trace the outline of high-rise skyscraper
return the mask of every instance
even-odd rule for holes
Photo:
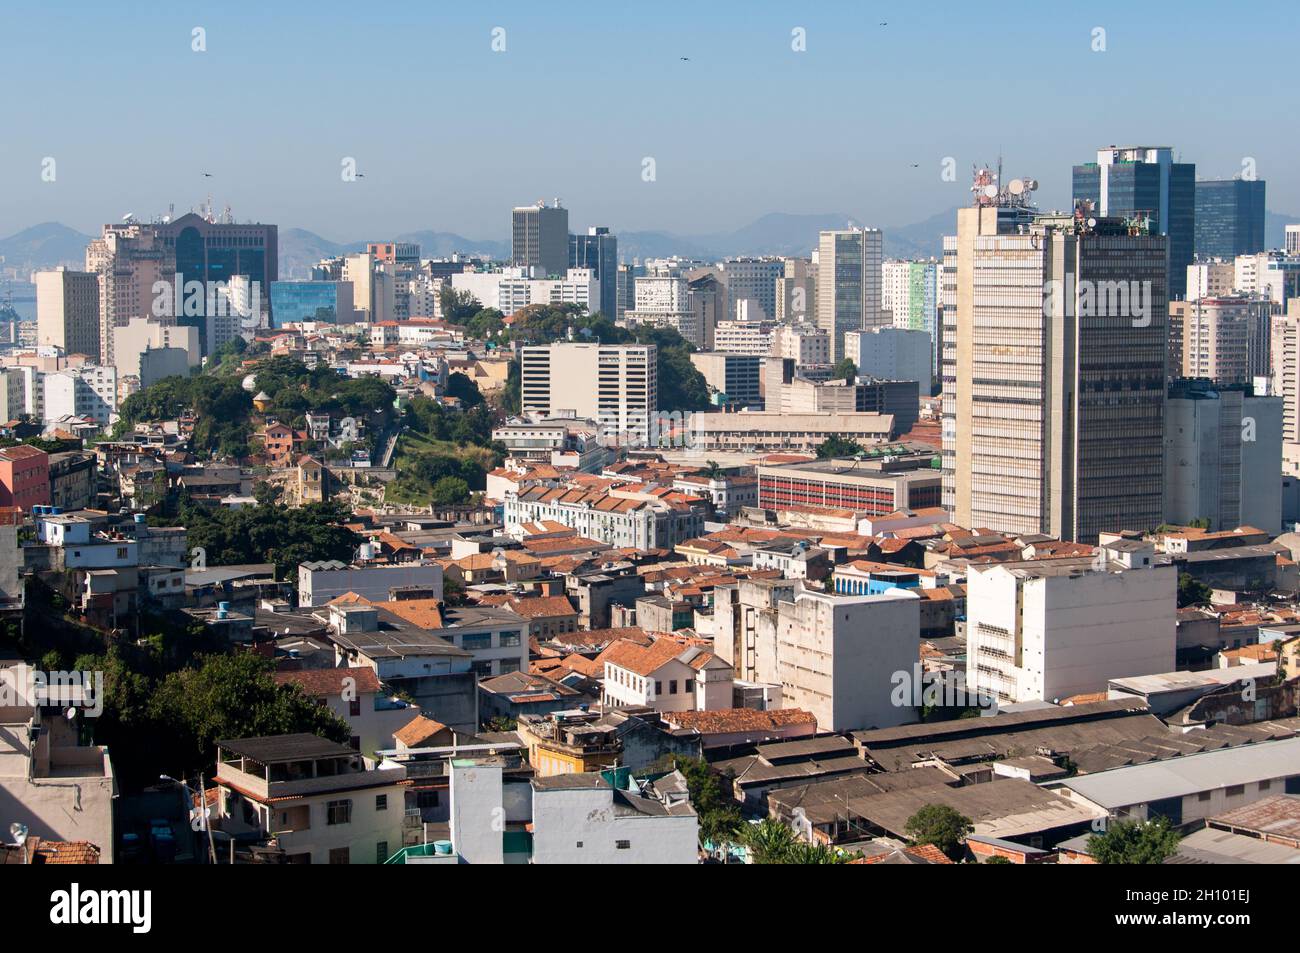
[[[557,198],[554,204],[549,206],[542,201],[530,206],[516,207],[512,214],[512,263],[517,266],[538,269],[537,277],[563,276],[569,266],[569,243],[568,210],[561,207]]]
[[[591,269],[600,283],[600,295],[599,310],[612,322],[618,317],[618,264],[617,239],[606,226],[591,226],[585,235],[569,235],[569,247],[568,268]]]
[[[817,325],[831,335],[832,362],[837,362],[844,357],[844,333],[848,331],[867,330],[887,324],[881,302],[883,236],[879,229],[868,228],[821,231],[818,250]]]
[[[1091,201],[1094,217],[1147,218],[1149,234],[1167,235],[1168,298],[1183,298],[1185,291],[1186,269],[1193,259],[1197,216],[1195,164],[1174,162],[1172,149],[1168,147],[1135,146],[1123,147],[1110,146],[1097,151],[1097,162],[1074,166],[1073,172],[1073,194],[1075,201]]]
[[[992,205],[958,210],[956,309],[954,521],[960,525],[1023,533],[1045,533],[1061,539],[1095,542],[1100,531],[1147,528],[1161,521],[1166,342],[1166,240],[1126,220],[1084,214],[1039,216],[1026,226],[1027,209]]]
[[[96,273],[99,287],[99,364],[114,365],[114,330],[127,324],[131,318],[153,316],[168,324],[175,323],[175,256],[172,250],[164,245],[153,226],[132,222],[104,226],[102,237],[91,241],[86,250],[86,271]]]
[[[239,275],[248,280],[250,287],[256,288],[258,313],[268,316],[270,283],[278,279],[278,231],[276,226],[256,223],[237,223],[227,214],[220,220],[190,212],[175,220],[151,226],[155,231],[161,244],[171,253],[175,264],[176,281],[188,285],[192,282],[202,282],[204,290],[202,309],[197,315],[187,307],[175,315],[176,323],[197,328],[205,355],[211,342],[228,336],[212,333],[211,320],[229,317],[220,313],[227,310],[229,300],[213,290],[227,286]],[[217,314],[209,314],[207,310],[215,304]],[[182,300],[190,297],[182,286]]]
[[[932,351],[930,377],[938,375],[938,344],[939,334],[938,317],[941,293],[940,275],[941,265],[937,260],[924,261],[886,261],[882,267],[882,306],[892,321],[893,327],[916,331],[924,331],[929,335]],[[921,379],[923,393],[930,394],[930,381]]]
[[[34,275],[37,304],[37,344],[58,346],[67,354],[83,354],[98,362],[100,350],[99,282],[97,274],[60,268],[55,270],[38,272]]]
[[[1195,183],[1195,255],[1199,258],[1221,257],[1230,258],[1243,254],[1254,254],[1265,250],[1265,182],[1261,180],[1232,179],[1199,181]]]
[[[757,301],[765,318],[774,318],[777,309],[776,300],[777,281],[785,275],[785,263],[781,258],[736,257],[718,263],[717,271],[725,284],[729,301],[734,302],[746,299]]]
[[[773,316],[778,322],[787,323],[811,322],[816,316],[816,268],[809,259],[788,258],[783,261],[783,274],[776,280],[775,311]]]

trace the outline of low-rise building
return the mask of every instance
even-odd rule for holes
[[[367,864],[384,862],[401,845],[406,768],[388,761],[380,768],[367,768],[360,754],[346,746],[309,734],[288,735],[218,741],[216,783],[219,791],[214,825],[233,836],[254,835],[274,842],[289,863]]]
[[[393,747],[396,734],[418,716],[418,709],[385,691],[374,671],[364,667],[350,668],[305,669],[277,672],[272,676],[278,684],[297,685],[307,697],[328,708],[351,729],[350,747],[368,756],[379,750]]]
[[[619,640],[602,652],[596,661],[603,663],[602,704],[609,706],[646,706],[660,711],[717,710],[732,707],[732,666],[708,650],[664,637],[652,641],[647,645],[629,640]]]

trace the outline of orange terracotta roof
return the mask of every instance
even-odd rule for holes
[[[682,654],[685,649],[683,644],[673,639],[657,639],[646,645],[628,640],[620,640],[611,644],[598,656],[597,661],[602,664],[608,663],[642,676],[649,676],[668,662]]]
[[[373,604],[370,600],[353,591],[349,591],[328,601],[326,605],[369,605]]]
[[[381,604],[384,610],[420,628],[427,629],[442,629],[443,623],[439,600],[431,599],[410,599]]]
[[[71,864],[96,865],[100,863],[101,850],[98,846],[86,841],[63,842],[41,839],[32,852],[31,860],[32,864]]]
[[[395,733],[393,737],[407,747],[420,747],[425,742],[437,735],[447,730],[447,726],[423,715],[418,715]]]

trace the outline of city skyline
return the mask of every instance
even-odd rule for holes
[[[489,241],[509,234],[501,208],[560,197],[577,229],[601,223],[619,231],[662,231],[688,236],[736,229],[767,213],[855,216],[856,224],[895,228],[968,203],[968,169],[1003,157],[1007,174],[1037,177],[1043,209],[1069,208],[1071,166],[1112,142],[1168,145],[1203,178],[1232,178],[1252,159],[1254,174],[1269,182],[1269,208],[1283,214],[1300,211],[1300,187],[1280,175],[1296,142],[1283,125],[1272,135],[1267,97],[1241,97],[1232,68],[1198,74],[1196,110],[1188,109],[1182,81],[1146,68],[1161,56],[1233,64],[1236,35],[1250,32],[1252,59],[1284,56],[1285,29],[1252,33],[1249,24],[1217,20],[1213,32],[1196,28],[1195,3],[1181,19],[1105,3],[1079,13],[1006,6],[991,25],[983,12],[959,7],[880,14],[837,4],[814,12],[764,5],[737,19],[727,10],[681,10],[694,27],[682,32],[672,8],[647,23],[586,6],[561,20],[511,4],[488,13],[385,8],[331,33],[333,3],[236,14],[170,6],[123,25],[105,11],[74,3],[54,30],[5,20],[12,47],[0,73],[12,87],[40,75],[39,91],[11,103],[9,144],[0,153],[0,177],[32,185],[0,194],[0,231],[7,235],[53,220],[92,235],[101,224],[131,211],[144,218],[203,204],[209,194],[238,218],[299,227],[337,242],[431,228]],[[112,112],[58,125],[50,117],[76,115],[89,88],[101,83],[150,86],[149,97],[122,97]],[[1022,58],[983,55],[982,30],[990,44],[1033,50]],[[1208,112],[1233,117],[1210,136],[1198,117]],[[954,95],[953,76],[970,76],[973,95]],[[344,183],[339,169],[350,157],[361,177]],[[589,54],[604,48],[613,66],[593,68]],[[1024,114],[1034,115],[1035,135],[1020,134]],[[1295,20],[1295,12],[1279,4],[1274,21]],[[45,159],[54,159],[54,181],[42,181]],[[646,158],[654,160],[654,181],[643,180]],[[106,62],[103,51],[117,42],[123,51]]]

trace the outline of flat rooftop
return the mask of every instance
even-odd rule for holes
[[[1067,780],[1062,784],[1084,798],[1109,810],[1238,785],[1254,783],[1300,773],[1300,737],[1198,753],[1162,761],[1123,767]]]
[[[1191,691],[1203,689],[1208,690],[1248,679],[1261,679],[1270,677],[1276,673],[1276,662],[1246,664],[1220,669],[1212,669],[1201,671],[1179,671],[1109,679],[1108,686],[1113,701],[1126,695],[1142,696],[1169,692]]]
[[[225,752],[248,758],[263,764],[329,758],[353,758],[359,753],[345,745],[308,733],[298,733],[285,735],[225,740],[218,740],[217,745]]]

